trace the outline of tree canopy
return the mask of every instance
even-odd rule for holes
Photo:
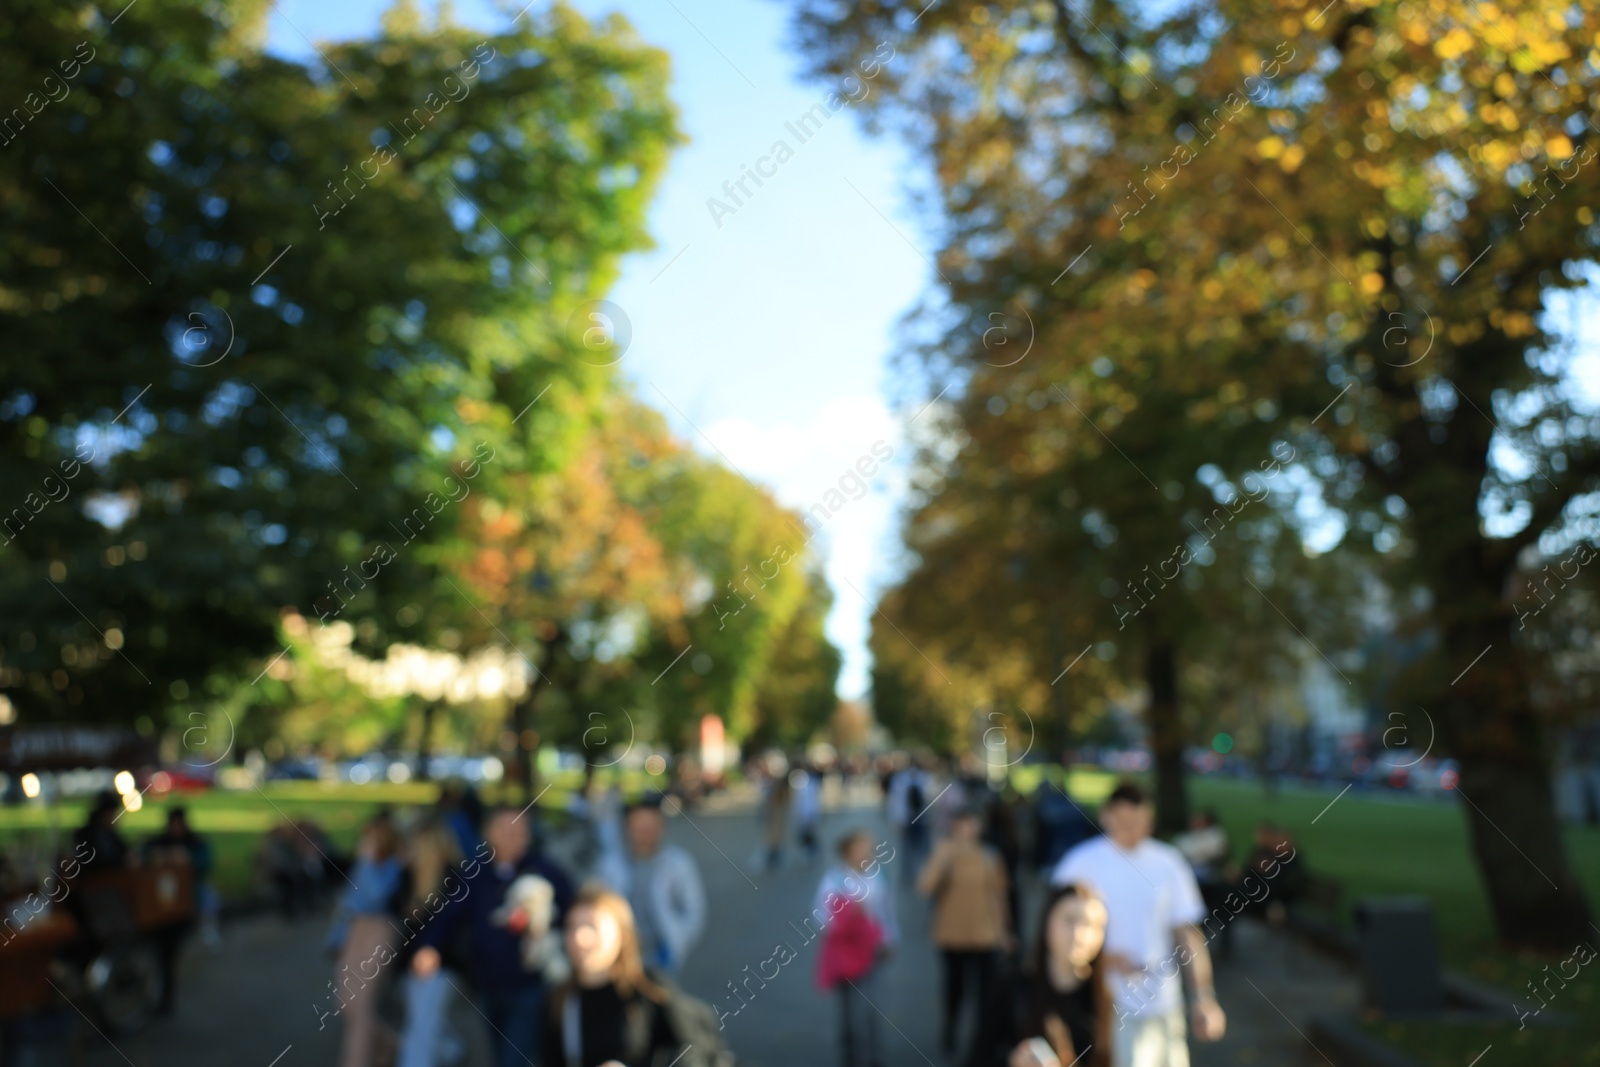
[[[67,715],[158,724],[190,702],[270,705],[297,698],[264,671],[285,648],[285,611],[316,626],[350,623],[355,655],[377,660],[396,642],[447,648],[515,647],[529,662],[605,658],[606,634],[638,633],[638,671],[695,637],[696,523],[721,521],[748,541],[703,577],[720,585],[770,552],[777,510],[752,487],[709,487],[722,475],[684,450],[631,398],[585,313],[613,284],[622,254],[648,245],[643,213],[679,132],[666,92],[667,61],[618,18],[595,25],[558,3],[485,35],[396,6],[374,37],[325,46],[309,66],[261,50],[269,4],[146,0],[109,19],[92,7],[22,0],[0,30],[0,96],[20,105],[0,121],[0,322],[10,339],[0,411],[0,684],[28,721]],[[709,710],[744,720],[765,660],[734,647],[707,681]],[[762,623],[745,627],[752,649],[788,624],[807,588],[798,565]],[[594,682],[588,667],[565,679],[569,700]],[[655,467],[696,471],[682,487]],[[328,706],[356,697],[335,687]]]
[[[1146,536],[1165,526],[1175,546],[1196,536],[1186,519],[1220,501],[1251,484],[1246,473],[1278,454],[1288,480],[1228,530],[1243,567],[1232,575],[1203,557],[1184,576],[1209,588],[1189,604],[1271,602],[1265,623],[1305,630],[1315,587],[1271,545],[1288,529],[1292,545],[1368,557],[1400,608],[1393,625],[1426,636],[1406,693],[1433,711],[1445,750],[1458,758],[1472,837],[1501,934],[1518,943],[1564,945],[1586,927],[1587,909],[1558,837],[1549,791],[1546,727],[1557,712],[1511,593],[1591,533],[1600,475],[1600,419],[1575,400],[1570,358],[1549,317],[1568,291],[1589,286],[1599,233],[1594,216],[1599,4],[1526,3],[1510,8],[1467,2],[1311,5],[1293,0],[1226,0],[1188,5],[951,2],[933,7],[880,0],[850,8],[802,2],[798,28],[818,72],[840,74],[886,39],[898,50],[868,107],[922,150],[937,181],[943,301],[931,306],[935,340],[922,352],[936,388],[952,386],[962,472],[992,410],[1038,398],[1032,433],[982,460],[995,498],[983,516],[937,525],[938,495],[919,513],[940,537],[976,536],[1043,509],[1059,529],[1118,535],[1114,554],[1066,547],[1049,590],[1094,616],[1108,607],[1071,580],[1108,574],[1113,600],[1171,555]],[[1163,590],[1138,617],[1146,640],[1165,629],[1197,638],[1216,622]],[[1024,316],[1038,332],[1030,357],[1005,370],[983,341],[998,320],[1019,337]],[[1356,582],[1342,596],[1359,609],[1372,588]]]

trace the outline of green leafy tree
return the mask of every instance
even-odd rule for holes
[[[110,23],[91,7],[26,1],[11,6],[0,48],[0,98],[25,102],[24,125],[7,127],[0,159],[0,318],[11,342],[0,406],[0,681],[28,719],[59,713],[135,718],[207,686],[249,680],[274,653],[279,610],[289,604],[311,617],[367,620],[362,642],[377,650],[397,635],[418,641],[460,625],[465,609],[438,569],[462,515],[456,497],[480,472],[557,470],[583,432],[579,413],[611,383],[567,320],[611,283],[619,255],[644,244],[644,206],[675,136],[662,55],[641,47],[621,22],[596,29],[561,5],[489,37],[446,25],[423,29],[402,9],[376,38],[326,48],[327,66],[286,63],[257,49],[268,5],[143,0]]]
[[[755,703],[758,720],[748,740],[752,748],[771,743],[794,746],[804,744],[829,724],[840,703],[835,690],[843,658],[824,633],[824,624],[832,603],[832,595],[821,572],[813,570],[807,577],[806,597],[797,607],[774,647],[756,692]]]

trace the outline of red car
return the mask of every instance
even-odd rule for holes
[[[191,794],[201,793],[211,788],[212,782],[209,777],[203,777],[188,769],[157,769],[145,768],[135,776],[140,792],[157,798],[172,792]]]

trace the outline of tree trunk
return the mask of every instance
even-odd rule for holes
[[[1589,909],[1579,880],[1568,861],[1556,814],[1543,727],[1530,705],[1530,685],[1506,616],[1487,624],[1459,626],[1446,636],[1445,646],[1450,664],[1473,664],[1449,686],[1439,726],[1444,743],[1461,764],[1458,789],[1473,851],[1499,935],[1514,946],[1563,952],[1592,935]]]
[[[533,744],[529,745],[526,733],[519,735],[519,750],[524,767],[524,779],[527,785],[526,798],[530,805],[538,795],[539,777],[537,762],[538,750],[538,734],[531,724],[537,720],[530,705],[529,724],[526,730],[533,730]]]
[[[522,789],[527,796],[531,796],[531,780],[527,775],[527,766],[521,755],[521,738],[531,719],[531,689],[517,699],[511,708],[508,719],[508,728],[514,737],[513,747],[504,754],[506,784]]]
[[[1068,688],[1072,681],[1062,673],[1056,675],[1051,687],[1054,706],[1054,727],[1051,732],[1055,740],[1053,756],[1058,762],[1064,755],[1071,739],[1070,707]],[[1060,605],[1052,614],[1050,644],[1052,671],[1067,665],[1060,618]]]
[[[576,691],[575,673],[571,659],[563,656],[571,643],[570,633],[565,625],[558,625],[553,635],[545,644],[539,673],[530,685],[527,697],[529,721],[525,729],[534,730],[535,744],[530,748],[521,748],[526,762],[526,775],[529,803],[538,795],[539,774],[537,765],[538,741],[542,739],[536,725],[538,719],[536,699],[539,694],[539,683],[543,682],[547,691],[544,695],[548,700],[550,690],[559,690],[563,684],[569,685],[569,691]],[[519,735],[519,747],[523,741]]]
[[[432,752],[432,738],[434,731],[438,702],[429,700],[425,702],[422,711],[420,736],[418,744],[418,765],[416,778],[420,781],[428,781],[430,777],[428,766]]]
[[[1163,836],[1187,830],[1189,816],[1183,761],[1184,737],[1178,702],[1176,650],[1171,640],[1153,639],[1147,654],[1145,670],[1149,694],[1148,723],[1155,784],[1156,832]]]

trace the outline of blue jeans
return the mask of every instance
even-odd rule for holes
[[[448,1035],[448,1006],[455,991],[449,971],[441,970],[425,978],[408,973],[403,980],[405,999],[405,1024],[400,1040],[397,1067],[433,1067],[448,1060],[443,1051],[447,1044],[460,1041]]]
[[[874,1005],[880,984],[878,977],[882,965],[879,961],[866,973],[851,981],[840,982],[838,987],[841,1057],[842,1067],[878,1067],[882,1063],[878,1029],[879,1011]]]
[[[495,1067],[531,1067],[541,1058],[546,989],[542,982],[534,985],[485,989],[478,993],[481,1009],[490,1026],[490,1039]]]

